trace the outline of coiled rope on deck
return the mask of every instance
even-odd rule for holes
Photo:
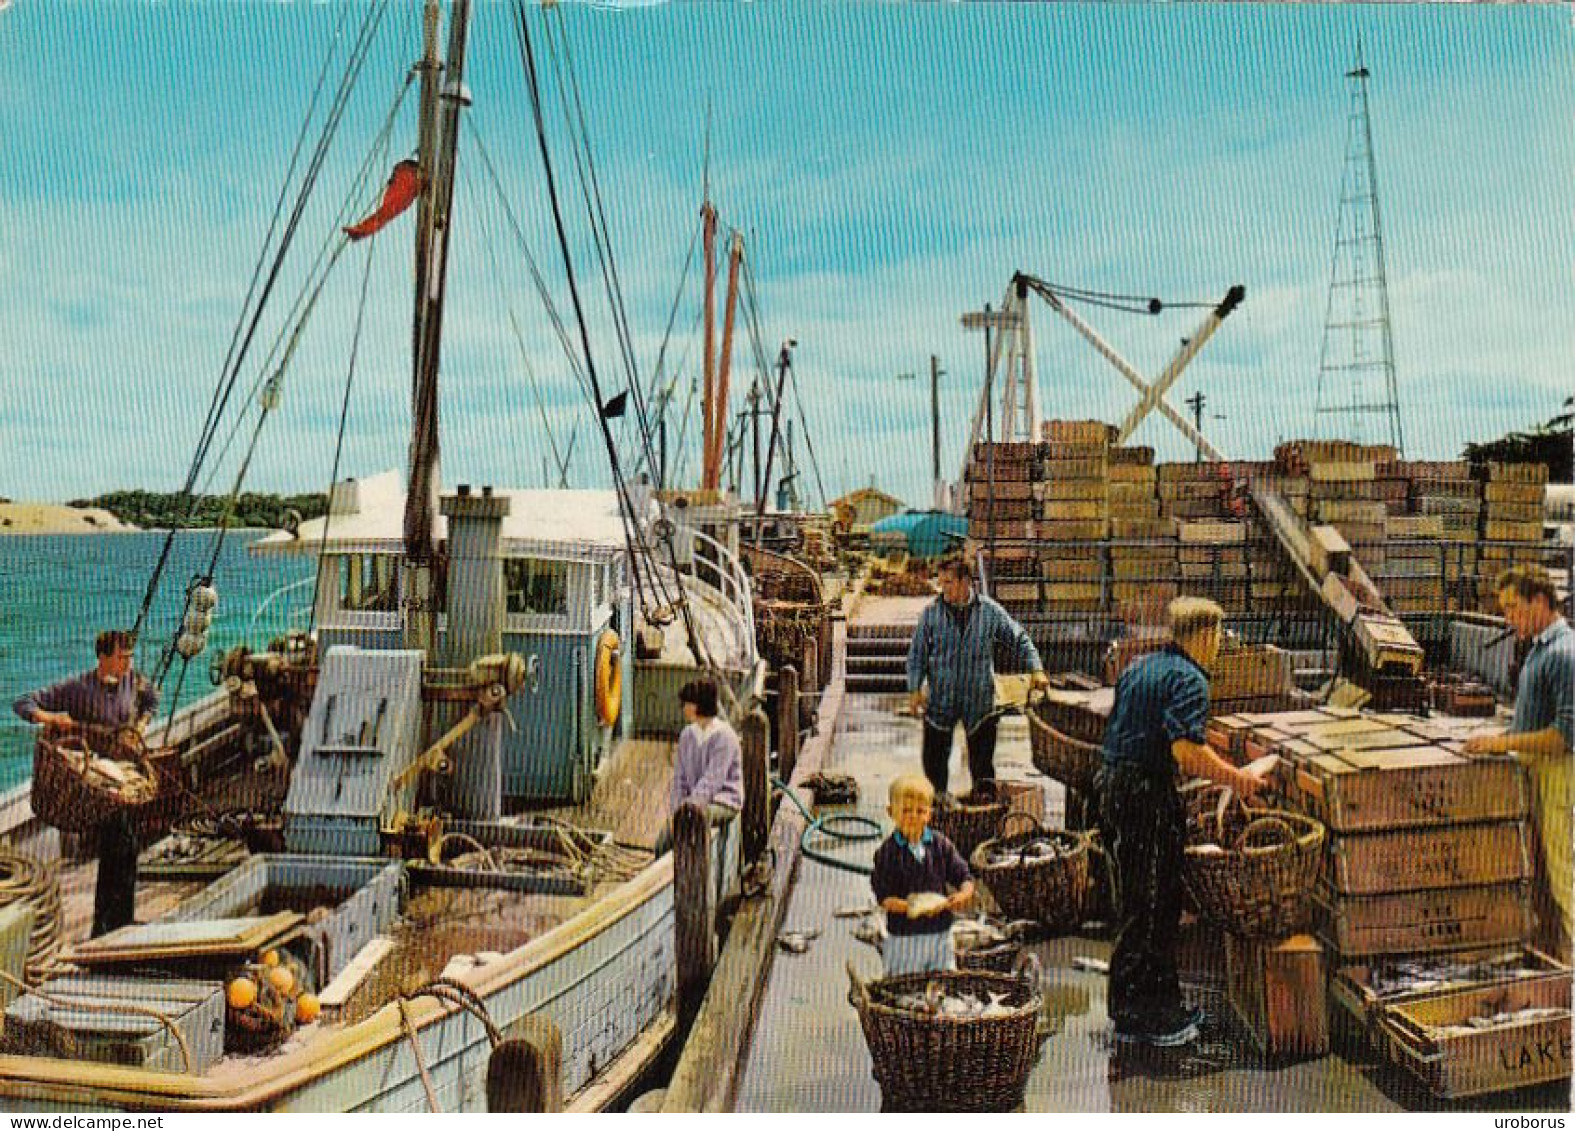
[[[18,904],[32,907],[34,916],[23,975],[29,983],[35,985],[44,980],[53,969],[61,946],[61,901],[58,877],[54,870],[35,858],[9,849],[0,849],[0,907]]]

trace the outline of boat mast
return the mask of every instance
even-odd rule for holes
[[[434,648],[437,611],[433,580],[435,553],[432,534],[439,484],[438,379],[456,150],[461,109],[468,101],[462,84],[470,10],[469,0],[454,0],[446,64],[437,55],[439,0],[427,0],[424,11],[425,48],[421,71],[420,163],[425,184],[418,206],[416,256],[416,294],[413,348],[413,421],[404,527],[406,566],[404,644],[431,654]]]

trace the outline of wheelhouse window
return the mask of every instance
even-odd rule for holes
[[[340,567],[340,608],[349,611],[368,611],[389,612],[398,610],[397,561],[396,556],[384,554],[355,554],[342,557]]]
[[[504,561],[504,578],[507,612],[513,614],[547,614],[566,615],[568,611],[568,562],[515,558]]]

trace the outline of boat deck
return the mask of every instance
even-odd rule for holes
[[[662,739],[622,741],[600,770],[591,796],[581,804],[533,811],[531,819],[551,818],[583,829],[610,832],[614,845],[593,859],[591,888],[581,896],[524,892],[490,888],[454,888],[411,883],[402,911],[387,936],[394,945],[339,1015],[301,1030],[264,1057],[228,1055],[209,1070],[212,1076],[287,1053],[368,1016],[383,1005],[460,965],[512,951],[587,909],[651,861],[650,849],[665,819],[665,802],[673,764],[673,742]],[[64,860],[60,870],[62,901],[62,938],[69,944],[87,939],[91,929],[97,860]],[[138,884],[136,920],[145,924],[165,917],[212,882],[207,880],[155,881]],[[221,812],[247,798],[251,804],[278,791],[274,783],[258,781],[249,773],[226,778],[205,795],[197,811]]]

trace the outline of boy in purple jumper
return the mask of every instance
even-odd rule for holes
[[[710,679],[698,679],[686,684],[680,691],[679,696],[687,725],[679,737],[668,805],[669,820],[657,840],[655,851],[658,856],[671,848],[671,817],[684,803],[693,803],[705,809],[712,825],[724,824],[738,815],[743,803],[742,753],[739,738],[727,721],[718,717],[718,688]]]
[[[870,886],[887,916],[887,933],[882,950],[886,976],[957,969],[951,934],[953,912],[963,910],[972,900],[975,888],[967,865],[947,836],[928,828],[934,800],[934,788],[925,777],[910,775],[897,778],[890,786],[888,811],[896,825],[894,833],[876,850]],[[947,887],[957,889],[948,896]]]

